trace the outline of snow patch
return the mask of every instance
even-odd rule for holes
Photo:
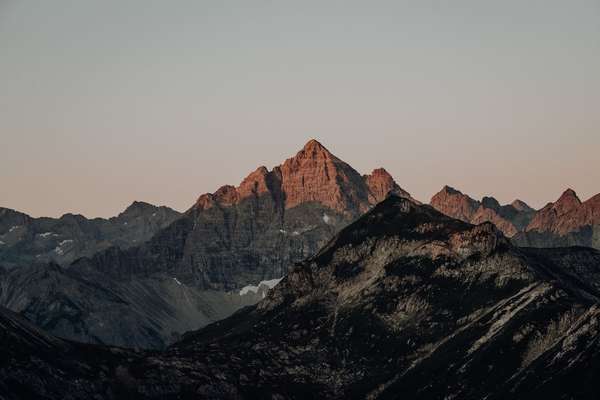
[[[61,247],[74,241],[70,239],[66,239],[66,240],[61,241],[58,245],[54,250],[56,254],[60,255],[64,255],[64,251]]]
[[[182,284],[177,278],[173,277],[173,279],[176,283],[178,285],[182,285]]]
[[[284,278],[279,278],[270,280],[262,281],[257,285],[249,285],[244,287],[240,290],[239,295],[242,296],[249,294],[251,292],[257,294],[262,286],[263,292],[263,299],[264,297],[264,292],[273,288]]]
[[[50,237],[51,236],[59,236],[55,233],[51,232],[47,232],[43,233],[37,235],[45,239],[46,238]]]
[[[5,242],[1,241],[0,240],[0,245],[5,245]]]
[[[123,225],[128,225],[128,222],[124,222]]]
[[[279,229],[279,232],[285,235],[286,233],[287,235],[287,231],[282,229]]]
[[[301,234],[297,231],[293,231],[292,235],[295,236],[297,236]]]
[[[12,232],[20,227],[21,226],[12,226],[9,230],[8,232],[10,232],[8,233]]]
[[[330,224],[331,218],[326,214],[324,214],[322,218],[323,220],[326,224]]]

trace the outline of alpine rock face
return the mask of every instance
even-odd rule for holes
[[[492,222],[508,237],[517,245],[525,247],[553,247],[582,246],[600,249],[600,194],[594,196],[583,203],[572,189],[567,189],[556,202],[548,204],[541,209],[536,211],[519,199],[508,205],[501,205],[492,197],[485,197],[480,201],[475,200],[455,189],[446,186],[432,198],[430,204],[442,213],[461,220],[475,224],[486,222]]]
[[[598,397],[597,375],[600,371],[600,348],[597,338],[600,331],[600,252],[589,248],[536,249],[515,247],[491,222],[475,225],[448,217],[430,206],[392,195],[345,228],[313,256],[294,265],[286,277],[267,293],[264,300],[204,329],[186,334],[182,339],[162,352],[132,351],[67,342],[45,334],[9,312],[0,311],[0,333],[4,343],[0,365],[0,384],[5,398],[88,399],[92,387],[97,399],[127,398],[148,399],[179,398],[247,399],[266,398],[289,399],[422,399],[441,398],[482,399],[563,398],[594,399]]]
[[[486,222],[493,222],[507,237],[512,237],[525,228],[534,215],[535,211],[521,200],[516,200],[512,203],[508,205],[500,205],[498,201],[492,197],[484,197],[480,202],[449,186],[445,186],[443,189],[432,197],[430,204],[439,211],[454,218],[475,224]]]
[[[161,348],[175,340],[183,333],[223,318],[245,305],[253,304],[261,299],[267,288],[259,283],[281,279],[295,263],[313,255],[342,228],[381,201],[390,193],[410,198],[408,193],[399,187],[384,169],[377,169],[368,175],[361,175],[349,165],[335,156],[317,141],[311,140],[296,155],[270,170],[262,166],[246,177],[239,186],[223,186],[214,193],[202,195],[188,211],[140,245],[126,248],[113,246],[91,256],[77,259],[69,265],[36,265],[25,268],[0,270],[0,304],[24,315],[37,325],[60,336],[81,341],[135,347]],[[248,285],[262,289],[242,291]]]
[[[548,204],[537,212],[525,230],[514,239],[519,245],[537,247],[548,247],[571,246],[575,245],[600,248],[600,194],[594,196],[583,203],[572,189],[567,189],[556,202]]]

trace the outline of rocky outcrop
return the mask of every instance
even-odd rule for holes
[[[0,208],[0,266],[10,268],[33,264],[40,264],[54,262],[65,265],[81,257],[90,256],[111,246],[126,248],[140,244],[151,238],[155,233],[164,228],[182,215],[167,207],[159,207],[136,201],[116,217],[105,219],[100,218],[88,219],[81,215],[66,214],[59,218],[34,218],[10,209]]]
[[[308,399],[420,399],[443,398],[482,399],[563,398],[595,399],[600,392],[595,378],[600,371],[600,349],[597,338],[600,331],[600,253],[592,249],[517,249],[491,222],[476,226],[446,216],[429,207],[393,195],[343,230],[313,257],[294,266],[287,276],[256,306],[247,308],[226,319],[188,335],[164,352],[126,353],[99,347],[89,347],[86,358],[62,348],[63,342],[33,331],[24,343],[19,340],[22,322],[5,323],[0,311],[0,334],[6,338],[0,370],[0,385],[7,399],[20,398],[13,388],[25,388],[30,381],[30,394],[50,398],[89,398],[80,387],[101,387],[96,398],[114,398],[118,392],[130,398]],[[70,375],[68,366],[77,363],[81,367]]]
[[[279,208],[290,209],[306,203],[316,203],[342,214],[355,218],[383,199],[390,193],[410,197],[409,193],[402,189],[385,169],[381,168],[376,169],[369,175],[362,176],[349,165],[335,156],[316,140],[311,140],[296,155],[270,171],[263,165],[246,177],[238,187],[224,186],[214,193],[201,195],[196,204],[197,209],[204,210],[215,206],[230,207],[252,197],[270,196]]]
[[[367,186],[369,194],[369,204],[376,204],[384,200],[390,193],[407,198],[411,198],[410,194],[398,186],[390,174],[383,168],[380,168],[373,170],[371,174],[362,176]]]
[[[481,205],[477,201],[457,190],[449,186],[444,186],[441,191],[434,195],[429,204],[439,211],[454,218],[467,222],[469,222],[479,207]]]
[[[576,245],[598,247],[595,234],[600,224],[600,195],[595,196],[582,203],[573,189],[567,189],[556,202],[548,204],[536,213],[534,217],[524,230],[515,237],[515,242],[522,246],[545,247],[570,246]]]
[[[478,201],[449,186],[445,186],[442,190],[432,197],[430,204],[439,211],[454,218],[475,224],[486,222],[490,222],[494,224],[508,237],[512,237],[525,228],[533,216],[534,210],[521,200],[516,200],[509,205],[502,205],[493,197],[483,197],[481,201]]]

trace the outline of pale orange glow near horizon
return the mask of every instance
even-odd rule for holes
[[[557,199],[566,188],[573,188],[583,201],[600,191],[600,76],[600,5],[594,1],[509,1],[484,4],[474,0],[445,3],[422,1],[377,2],[307,2],[288,4],[259,1],[240,2],[174,1],[37,2],[26,0],[0,5],[0,34],[2,90],[0,94],[0,205],[38,216],[59,216],[69,211],[90,217],[115,215],[136,199],[184,211],[203,193],[212,192],[225,183],[236,185],[260,164],[271,168],[292,156],[312,137],[363,174],[383,166],[403,188],[425,203],[446,184],[476,198],[491,194],[504,204],[518,198],[537,208]]]

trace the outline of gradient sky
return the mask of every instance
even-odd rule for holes
[[[600,191],[600,4],[598,0],[344,1],[296,1],[0,0],[0,205],[40,216],[77,212],[89,217],[115,215],[135,199],[186,210],[201,193],[215,190],[224,183],[236,184],[259,164],[271,168],[296,152],[313,136],[363,174],[383,165],[408,192],[426,201],[446,183],[476,197],[491,193],[504,203],[519,197],[537,207],[556,199],[566,187],[574,188],[583,200]]]

